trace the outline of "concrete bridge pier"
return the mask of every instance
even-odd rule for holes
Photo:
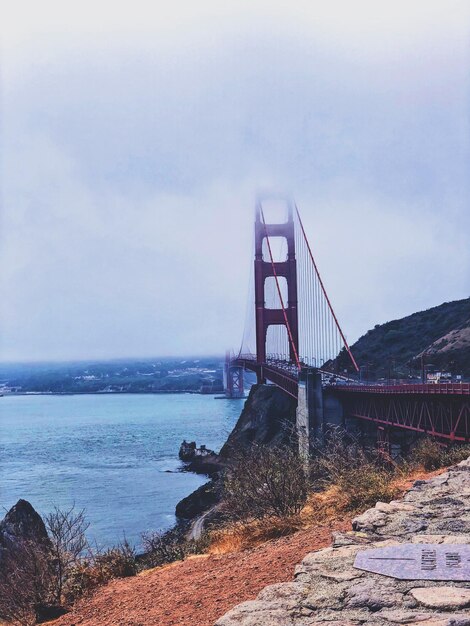
[[[299,444],[299,452],[304,459],[308,458],[312,444],[323,446],[325,437],[325,433],[330,426],[344,426],[343,404],[337,396],[322,387],[321,372],[315,368],[303,368],[299,374],[298,395],[298,403],[296,417],[296,425]]]
[[[296,416],[296,425],[300,455],[306,460],[308,459],[311,443],[315,442],[323,443],[324,433],[324,413],[323,394],[321,380],[321,373],[315,368],[302,368],[299,374],[298,391],[298,402]]]

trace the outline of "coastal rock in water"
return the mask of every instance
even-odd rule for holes
[[[180,446],[179,453],[179,459],[185,462],[188,462],[194,459],[196,448],[196,442],[188,442],[184,439]]]
[[[187,463],[185,470],[200,474],[205,474],[211,477],[215,475],[222,469],[223,463],[219,456],[213,451],[202,445],[198,448],[195,442],[188,442],[184,440],[181,445],[179,451],[179,457],[183,462]]]

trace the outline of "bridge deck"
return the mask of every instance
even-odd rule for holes
[[[373,422],[379,425],[423,433],[453,441],[469,442],[470,438],[470,383],[450,384],[405,384],[393,385],[371,384],[359,384],[337,379],[334,384],[325,384],[324,389],[341,397],[347,415],[359,419]],[[260,378],[269,380],[294,398],[298,398],[298,370],[290,364],[275,362],[259,363],[250,358],[240,357],[234,363],[256,373]]]
[[[447,383],[443,384],[411,384],[389,385],[340,385],[334,386],[335,390],[351,393],[384,394],[408,394],[441,395],[470,395],[470,383]]]
[[[339,392],[370,394],[404,394],[437,395],[470,395],[470,383],[417,384],[413,383],[405,383],[392,385],[367,383],[363,384],[339,381],[335,384],[325,384],[325,388],[333,389]],[[297,393],[294,389],[294,385],[298,385],[298,369],[291,364],[274,361],[260,363],[247,357],[241,356],[233,362],[257,373],[262,371],[265,378],[282,387],[283,383],[287,387],[286,392],[297,397]]]

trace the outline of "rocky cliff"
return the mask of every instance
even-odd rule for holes
[[[254,385],[251,389],[247,400],[238,421],[220,452],[221,458],[229,458],[234,450],[238,450],[254,443],[262,445],[279,445],[288,443],[292,437],[295,427],[296,401],[283,392],[279,388],[272,385]]]
[[[176,516],[183,520],[191,520],[207,511],[219,502],[219,482],[216,475],[229,463],[233,453],[254,443],[262,445],[277,445],[286,444],[291,441],[295,427],[296,402],[273,385],[254,385],[251,389],[241,414],[236,424],[218,455],[208,455],[190,463],[186,469],[216,477],[179,502],[176,508]]]
[[[449,549],[456,544],[470,544],[470,458],[447,472],[426,481],[416,481],[403,500],[377,504],[353,521],[353,530],[346,533],[336,533],[332,547],[308,554],[297,568],[294,582],[267,586],[256,599],[239,605],[217,621],[216,626],[389,626],[401,624],[418,624],[422,626],[470,626],[470,591],[468,583],[430,580],[399,580],[353,568],[353,563],[358,552],[368,548],[398,545],[402,543],[425,544],[449,544]]]

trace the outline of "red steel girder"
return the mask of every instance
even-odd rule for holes
[[[346,412],[349,416],[397,428],[419,432],[454,441],[470,441],[470,400],[463,396],[442,395],[438,396],[420,394],[412,396],[365,393],[357,394],[353,392],[346,396],[342,393],[346,406]]]

